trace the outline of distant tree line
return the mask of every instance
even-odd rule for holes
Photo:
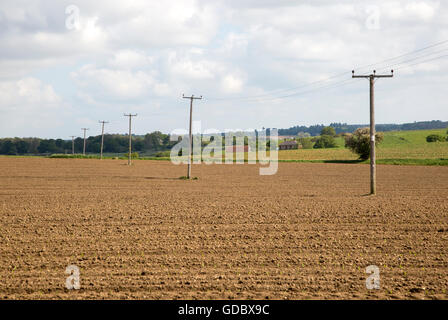
[[[431,121],[427,121],[410,123],[402,124],[376,124],[376,130],[381,132],[392,131],[424,130],[435,129],[445,129],[448,125],[448,121],[444,122],[439,120],[435,120]],[[279,135],[286,136],[294,136],[300,133],[308,133],[312,136],[316,136],[320,135],[322,130],[327,126],[323,125],[313,125],[308,127],[306,126],[295,126],[288,129],[279,129],[278,131]],[[363,124],[353,125],[349,125],[345,123],[331,123],[329,126],[335,129],[336,134],[345,133],[350,133],[361,127],[366,127],[369,125]]]
[[[5,138],[0,140],[0,154],[7,155],[37,154],[72,153],[72,140],[54,139],[26,138]],[[132,150],[137,152],[150,154],[171,149],[176,142],[170,142],[169,135],[157,131],[141,136],[132,136]],[[124,153],[128,152],[128,146],[129,138],[127,135],[113,134],[104,134],[104,153]],[[92,136],[86,139],[86,153],[99,153],[101,144],[101,135],[97,136]],[[83,138],[76,138],[74,142],[74,149],[76,154],[83,153]]]
[[[303,148],[332,148],[337,146],[334,140],[335,135],[354,132],[363,125],[348,125],[344,123],[333,123],[329,126],[319,125],[314,125],[309,127],[303,126],[297,126],[287,129],[278,129],[279,135],[299,135],[299,140]],[[5,155],[46,154],[65,153],[70,154],[72,151],[72,141],[60,139],[22,138],[4,138],[0,140],[0,154]],[[141,136],[132,136],[132,150],[141,154],[158,155],[167,155],[166,151],[169,151],[177,142],[170,142],[170,136],[159,131],[157,131]],[[448,127],[448,122],[438,121],[427,121],[404,124],[385,124],[375,125],[378,132],[393,131],[441,129]],[[128,143],[129,139],[127,135],[117,134],[104,134],[104,153],[108,153],[119,154],[128,152]],[[86,141],[86,153],[100,153],[101,135],[89,137]],[[75,138],[74,145],[75,153],[79,154],[83,152],[83,138]],[[441,141],[445,138],[431,137],[427,138],[428,142],[437,141]],[[208,144],[206,141],[202,141],[202,148]],[[270,136],[270,129],[266,129],[266,135]],[[247,136],[244,140],[244,145],[248,145]],[[268,139],[267,148],[270,148],[270,143]],[[236,144],[235,138],[232,145]]]
[[[72,140],[31,138],[5,138],[0,140],[0,154],[5,155],[18,155],[33,154],[37,155],[58,154],[72,154]],[[171,142],[169,134],[164,134],[157,131],[141,136],[132,136],[132,151],[141,154],[161,156],[168,156],[171,149],[178,141]],[[103,152],[113,154],[123,154],[128,152],[128,148],[129,139],[128,135],[116,134],[104,134],[104,147]],[[86,139],[86,153],[95,154],[100,153],[101,141],[101,135],[96,136],[91,136]],[[75,154],[81,154],[83,151],[83,138],[79,137],[74,140],[74,150]],[[206,139],[201,139],[201,146],[205,147],[211,142]],[[222,144],[224,149],[226,141],[222,133]],[[244,136],[244,145],[248,145],[248,137]],[[233,136],[233,145],[237,145],[237,139]],[[269,139],[266,143],[268,151],[270,147]],[[194,139],[201,138],[195,134]],[[258,140],[256,144],[258,148]]]

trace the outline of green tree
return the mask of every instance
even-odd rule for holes
[[[58,147],[59,151],[63,151],[64,150],[65,142],[64,140],[60,139],[56,139],[55,144]]]
[[[133,145],[132,145],[134,150],[139,151],[143,151],[144,149],[144,140],[140,138],[141,139],[138,139],[134,141],[133,140]]]
[[[370,155],[370,128],[359,128],[352,134],[347,134],[345,137],[345,146],[358,155],[361,160],[365,160],[369,159]],[[383,133],[376,133],[375,138],[375,145],[377,145],[383,141]]]
[[[149,133],[145,135],[144,140],[144,148],[147,150],[159,150],[163,146],[164,138],[164,134],[158,131],[154,131],[156,132]]]
[[[445,141],[445,138],[443,136],[436,134],[431,134],[426,137],[426,141],[430,143],[431,142],[441,142]]]
[[[7,140],[5,141],[4,141],[1,147],[0,153],[2,154],[9,155],[15,155],[17,154],[17,150],[15,145],[12,140]]]
[[[20,154],[26,154],[28,151],[29,143],[21,139],[19,141],[18,139],[15,143],[17,151]]]
[[[316,142],[314,146],[315,149],[320,148],[332,148],[337,147],[336,141],[335,140],[332,136],[328,135],[322,135]]]
[[[314,144],[308,136],[308,138],[304,137],[305,138],[299,138],[298,141],[302,146],[303,149],[312,149]]]
[[[297,134],[298,138],[307,138],[311,136],[308,132],[300,132]]]
[[[334,137],[336,134],[336,132],[334,128],[330,126],[326,126],[328,127],[324,127],[321,131],[321,136],[325,136],[323,135]]]
[[[83,151],[83,138],[82,138],[79,137],[74,140],[75,144],[75,153],[82,153]]]
[[[47,140],[41,140],[41,141],[37,149],[41,153],[53,153],[57,152],[58,148],[57,147],[54,139],[51,139]]]
[[[40,142],[40,139],[38,138],[28,138],[26,139],[28,143],[28,148],[27,152],[30,153],[34,153],[34,154],[38,153],[38,151],[37,149]]]

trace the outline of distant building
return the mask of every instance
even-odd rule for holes
[[[282,150],[288,150],[297,149],[299,148],[299,144],[294,140],[287,140],[289,141],[285,141],[279,144],[279,149]]]
[[[278,137],[271,136],[267,136],[267,139],[278,140],[285,140],[297,138],[294,136],[276,136]]]
[[[226,146],[226,153],[231,153],[250,152],[250,146],[246,145],[245,146],[239,145],[235,145],[237,146]]]

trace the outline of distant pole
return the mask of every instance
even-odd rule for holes
[[[131,121],[132,117],[134,117],[138,115],[136,114],[125,114],[123,115],[129,117],[129,144],[128,161],[128,165],[131,165],[131,159],[132,143],[131,126]]]
[[[100,121],[98,122],[102,124],[102,134],[101,143],[100,156],[101,161],[103,157],[103,153],[104,137],[104,124],[109,123],[106,121]]]
[[[392,69],[390,75],[377,75],[374,69],[373,74],[367,75],[355,75],[355,71],[352,71],[352,78],[365,78],[369,79],[370,87],[370,191],[371,195],[376,195],[376,155],[375,138],[376,134],[375,125],[374,95],[374,86],[376,78],[389,78],[393,77],[394,72]]]
[[[85,157],[86,145],[86,131],[90,129],[87,128],[82,128],[82,129],[84,132],[84,139],[83,150],[83,154]]]
[[[190,112],[189,131],[189,151],[188,164],[187,175],[187,179],[190,179],[191,175],[192,154],[192,147],[193,143],[192,138],[192,120],[193,104],[193,100],[198,99],[196,100],[201,100],[202,98],[202,96],[198,97],[194,97],[194,95],[193,95],[189,97],[183,95],[182,97],[185,99],[190,99]]]
[[[72,155],[74,155],[74,138],[77,136],[70,136],[72,139]]]

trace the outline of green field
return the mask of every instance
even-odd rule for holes
[[[431,134],[447,135],[446,129],[438,129],[434,130],[404,131],[397,131],[385,132],[383,142],[377,146],[377,157],[378,163],[389,164],[406,164],[439,165],[448,165],[448,142],[440,142],[430,143],[426,142],[426,137]],[[325,161],[336,162],[355,162],[359,157],[344,147],[344,140],[341,136],[335,139],[338,144],[338,148],[324,149],[304,149],[279,151],[279,161],[290,161],[325,162]]]
[[[443,136],[447,136],[447,129],[438,129],[434,130],[402,131],[384,132],[384,139],[377,149],[377,164],[383,164],[406,165],[448,165],[448,142],[442,142],[428,143],[425,138],[431,134],[438,134]],[[345,143],[343,137],[337,137],[336,141],[339,147],[327,149],[310,149],[288,150],[279,151],[279,161],[284,162],[307,162],[360,163],[358,156],[343,146]],[[247,152],[244,157],[247,161]],[[170,158],[157,158],[167,160]],[[368,161],[363,162],[368,163]]]
[[[425,138],[431,134],[437,134],[447,137],[447,129],[437,129],[435,130],[401,131],[384,132],[384,139],[377,148],[377,163],[382,164],[409,165],[448,165],[448,142],[438,142],[428,143]],[[279,161],[284,162],[309,162],[356,163],[360,163],[358,156],[344,147],[344,137],[337,137],[336,140],[338,147],[325,149],[310,149],[288,150],[279,151]],[[79,155],[52,155],[53,158],[99,158],[99,155],[89,155],[85,156]],[[140,157],[134,160],[170,160],[169,157]],[[105,154],[104,158],[125,160],[127,157]],[[247,153],[244,156],[247,161]],[[368,161],[363,162],[368,163]]]

